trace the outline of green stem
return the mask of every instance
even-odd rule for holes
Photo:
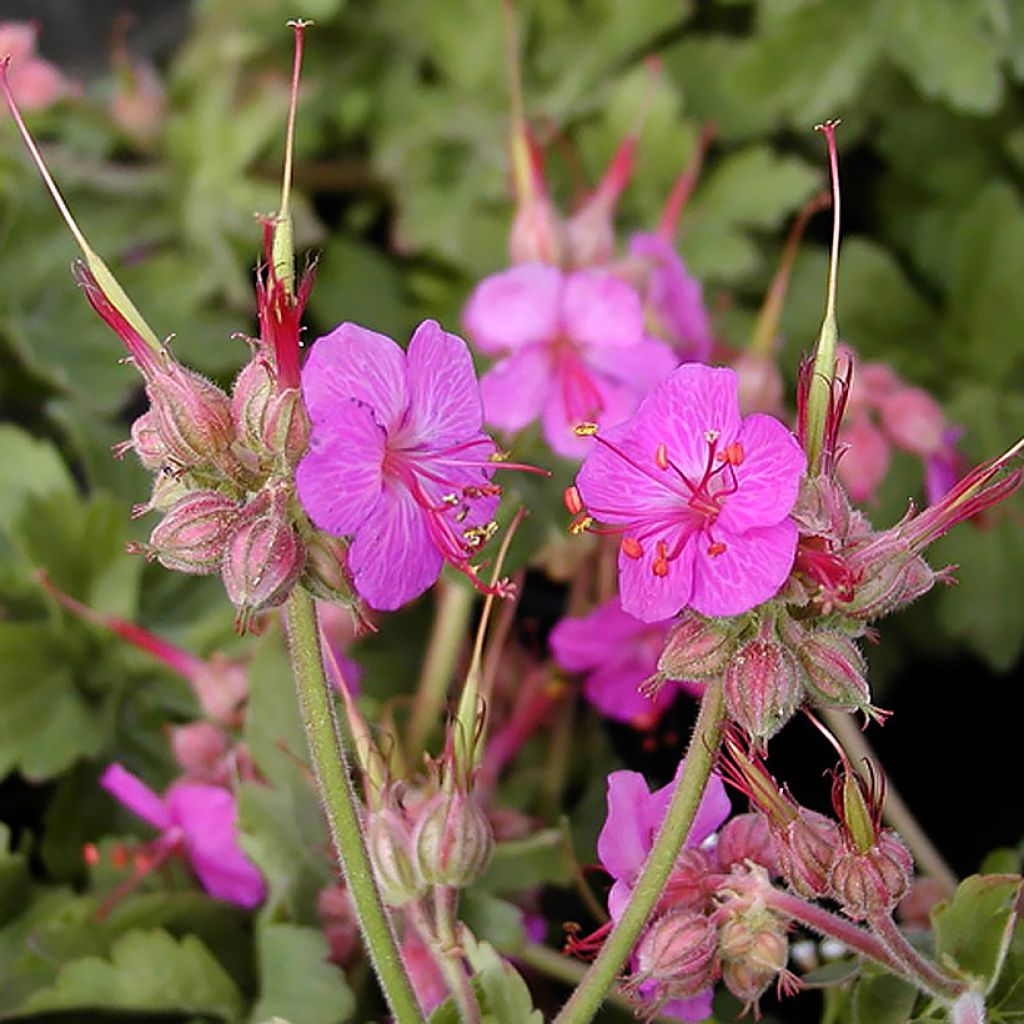
[[[330,688],[324,673],[314,604],[308,593],[296,586],[287,602],[287,629],[292,669],[298,694],[303,726],[320,797],[328,822],[334,847],[356,910],[365,946],[396,1024],[421,1024],[423,1019],[397,947],[391,924],[377,890],[364,840],[358,801],[349,776],[346,754]]]
[[[458,1010],[462,1024],[481,1024],[480,1009],[469,977],[463,962],[463,956],[456,934],[456,913],[458,894],[457,890],[442,885],[434,888],[436,932],[439,945],[439,963]]]
[[[624,912],[605,942],[599,955],[555,1020],[553,1024],[584,1024],[592,1020],[613,985],[661,895],[693,823],[702,797],[705,791],[721,741],[725,714],[721,678],[707,682],[683,771],[678,779],[665,817]]]
[[[469,587],[443,581],[438,589],[436,612],[406,735],[406,752],[408,761],[414,765],[420,764],[426,741],[432,729],[439,724],[458,656],[466,635],[475,595]]]

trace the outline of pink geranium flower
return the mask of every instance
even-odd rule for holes
[[[556,267],[530,262],[492,276],[477,285],[463,314],[467,331],[482,353],[505,356],[481,379],[481,391],[488,423],[507,431],[516,431],[540,417],[545,437],[555,452],[578,459],[588,448],[572,433],[575,424],[594,420],[607,428],[621,422],[633,412],[641,398],[673,369],[677,361],[668,345],[645,335],[641,301],[633,287],[604,270],[582,270],[566,273]]]
[[[606,717],[629,724],[636,728],[648,728],[655,722],[662,711],[671,704],[679,690],[694,685],[669,681],[661,686],[653,697],[644,696],[637,688],[656,671],[659,658],[669,631],[670,622],[645,623],[622,611],[618,598],[613,598],[582,618],[565,618],[555,626],[550,635],[550,645],[556,661],[561,668],[569,672],[585,673],[583,692],[587,701]]]
[[[616,923],[625,909],[635,883],[643,867],[670,802],[675,782],[651,793],[642,774],[630,771],[615,771],[608,776],[607,797],[607,816],[598,838],[597,849],[601,864],[614,880],[608,899],[609,914]],[[717,774],[711,775],[686,841],[688,848],[700,847],[724,822],[732,809],[723,783]],[[711,1014],[712,991],[711,987],[688,999],[673,1000],[664,1007],[662,1012],[687,1021],[702,1020]],[[678,768],[682,772],[684,761]]]
[[[45,108],[68,96],[76,94],[79,89],[54,65],[37,55],[38,25],[25,22],[0,22],[0,58],[9,59],[8,79],[15,98],[23,110],[36,110]]]
[[[578,514],[574,530],[595,529],[594,519],[608,524],[608,532],[620,534],[619,581],[622,609],[647,623],[666,619],[688,605],[708,616],[737,615],[773,597],[792,569],[798,529],[789,517],[807,461],[791,431],[773,417],[761,414],[740,418],[736,375],[732,370],[685,364],[655,388],[628,422],[609,432],[596,432],[594,447],[566,498],[571,511]]]
[[[654,321],[654,331],[669,341],[682,361],[706,362],[710,357],[714,343],[708,314],[703,303],[702,284],[689,274],[683,261],[669,241],[658,233],[640,233],[632,236],[629,243],[629,255],[642,263],[645,269],[643,289],[648,317]]]
[[[494,442],[481,432],[482,410],[479,391],[468,349],[462,340],[427,320],[416,330],[406,354],[392,339],[347,322],[316,342],[302,372],[302,390],[312,424],[311,448],[296,469],[298,496],[314,524],[331,534],[354,537],[349,552],[349,568],[357,591],[374,609],[393,610],[425,591],[437,578],[445,561],[466,574],[482,589],[470,560],[492,533],[500,488],[491,483],[497,452]]]
[[[213,897],[247,908],[255,907],[264,899],[265,889],[261,874],[246,857],[238,844],[236,803],[231,793],[221,787],[201,784],[175,783],[161,797],[119,764],[115,763],[107,767],[99,783],[122,804],[159,831],[160,835],[151,848],[152,865],[174,854],[181,854],[187,859],[204,889]]]

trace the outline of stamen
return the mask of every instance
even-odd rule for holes
[[[584,504],[578,488],[574,485],[567,487],[563,496],[564,503],[569,513],[575,516],[584,510]]]
[[[594,521],[592,517],[584,513],[576,518],[568,527],[569,533],[573,535],[580,535],[588,531],[592,525]]]
[[[655,452],[655,462],[659,469],[666,470],[669,466],[669,462],[667,450],[667,446],[663,443],[659,443]]]
[[[578,437],[584,437],[595,436],[599,429],[597,424],[592,422],[585,422],[574,425],[573,432]]]
[[[717,459],[732,466],[740,465],[744,461],[745,453],[741,442],[735,441],[726,446],[727,447],[717,454]]]
[[[630,536],[623,536],[620,544],[622,552],[628,557],[632,559],[637,560],[641,558],[643,554],[643,547],[639,540]]]
[[[727,546],[724,542],[713,542],[708,547],[707,552],[710,557],[717,557],[725,553]]]
[[[658,541],[657,546],[657,556],[655,560],[652,564],[652,574],[660,578],[667,577],[669,569],[667,546],[666,541]]]

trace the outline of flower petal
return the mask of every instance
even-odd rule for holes
[[[403,487],[386,485],[379,502],[372,515],[357,532],[349,550],[349,565],[356,589],[372,608],[392,611],[421,594],[437,579],[444,561],[429,532],[426,513]]]
[[[561,384],[557,384],[549,392],[543,411],[542,420],[544,436],[553,450],[564,457],[578,459],[585,457],[592,450],[593,441],[585,437],[578,437],[573,429],[580,423],[580,417],[572,415],[573,397],[569,396],[569,402]],[[596,394],[602,410],[595,416],[588,412],[588,418],[595,418],[603,429],[609,429],[624,422],[635,409],[640,396],[632,387],[621,382],[611,380],[596,372],[588,373],[588,383]]]
[[[620,549],[618,561],[620,597],[624,611],[646,622],[659,622],[674,615],[691,602],[691,596],[696,587],[694,557],[694,551],[699,542],[699,537],[693,535],[683,543],[678,555],[668,561],[665,575],[656,574],[653,567],[658,555],[658,542],[663,541],[668,552],[672,553],[679,544],[680,529],[675,529],[640,537],[643,552],[640,558],[631,558]]]
[[[265,894],[264,882],[258,870],[246,857],[239,844],[236,825],[237,811],[234,798],[227,790],[210,785],[183,784],[174,786],[168,792],[168,805],[175,820],[183,830],[186,853],[203,888],[213,897],[247,908],[252,908],[261,902]]]
[[[337,400],[331,409],[330,418],[314,424],[309,449],[296,469],[296,483],[299,499],[314,525],[336,536],[348,535],[359,529],[380,500],[383,486],[382,466],[387,436],[368,408],[352,400]]]
[[[691,997],[670,1000],[659,1008],[658,1015],[662,1018],[674,1018],[681,1021],[690,1022],[696,1022],[705,1021],[711,1017],[714,991],[713,986],[709,986],[702,991]]]
[[[592,270],[580,270],[569,274],[566,279],[562,307],[562,326],[567,336],[579,345],[598,348],[623,348],[639,344],[644,339],[642,306],[638,293],[628,284],[608,272]]]
[[[558,332],[563,279],[562,273],[558,268],[538,263],[527,263],[493,275],[480,282],[470,297],[463,315],[465,329],[473,344],[483,353],[496,353],[553,340]]]
[[[398,428],[405,414],[409,400],[408,395],[406,357],[402,350],[392,339],[354,324],[345,322],[315,342],[302,371],[302,389],[307,408],[314,425],[330,421],[332,412],[341,400],[353,399],[369,406],[380,426],[389,432]]]
[[[785,582],[792,568],[797,544],[797,527],[790,518],[773,525],[755,528],[740,534],[729,534],[724,528],[716,531],[715,539],[725,544],[725,550],[717,556],[710,556],[703,538],[695,544],[694,582],[690,605],[700,613],[711,616],[740,614],[773,597]]]
[[[678,690],[671,683],[661,687],[654,697],[647,697],[639,692],[639,685],[656,671],[656,663],[649,663],[637,658],[627,658],[617,661],[610,661],[592,671],[584,681],[583,692],[587,702],[607,718],[629,724],[638,729],[650,728],[662,711],[672,703]]]
[[[762,414],[754,414],[744,419],[737,438],[743,449],[743,460],[736,468],[737,491],[723,500],[718,522],[729,532],[741,532],[754,527],[776,523],[789,514],[797,498],[801,479],[806,468],[806,457],[795,437],[778,419]]]
[[[651,797],[646,781],[641,773],[625,770],[612,772],[607,779],[607,817],[597,840],[597,852],[602,865],[616,880],[622,879],[631,886],[642,866],[650,849],[652,836],[650,823],[643,813]]]
[[[539,417],[552,383],[551,361],[545,347],[541,345],[529,345],[520,349],[507,358],[500,361],[481,377],[480,388],[487,422],[499,429],[511,432],[518,431]]]
[[[443,331],[435,321],[427,320],[418,327],[410,342],[407,353],[407,374],[409,393],[409,407],[403,435],[409,432],[417,440],[435,449],[453,445],[480,431],[483,415],[479,387],[469,350],[465,342],[457,336]]]
[[[123,805],[155,828],[162,831],[170,827],[171,817],[164,800],[137,777],[118,763],[112,763],[106,768],[99,781],[101,786],[109,792]]]
[[[634,640],[650,627],[623,611],[617,597],[599,606],[583,618],[563,618],[551,632],[549,641],[556,663],[566,671],[577,672],[600,666],[612,655],[621,654],[624,645]]]
[[[644,396],[655,386],[670,375],[679,366],[679,361],[669,345],[654,338],[646,337],[636,345],[622,348],[589,348],[585,353],[586,362],[607,378],[627,384],[636,393],[637,401]]]

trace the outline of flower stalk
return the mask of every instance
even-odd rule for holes
[[[583,1024],[592,1020],[613,985],[662,893],[692,825],[712,771],[723,736],[725,709],[721,679],[712,679],[706,685],[683,771],[679,776],[669,806],[650,853],[621,917],[610,933],[599,954],[570,998],[554,1020],[554,1024]]]

